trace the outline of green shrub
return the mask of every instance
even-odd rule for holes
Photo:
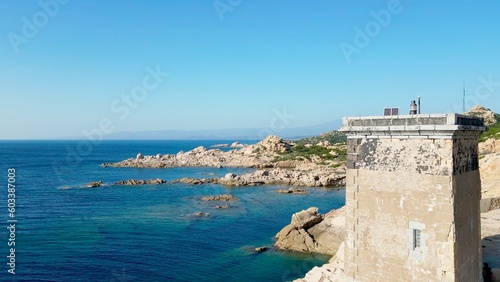
[[[280,155],[273,160],[275,162],[279,161],[294,160],[301,160],[305,159],[312,160],[313,156],[319,157],[322,162],[329,161],[346,161],[347,152],[345,149],[341,149],[337,148],[331,149],[321,146],[314,145],[310,146],[306,146],[305,144],[298,144],[290,150],[280,154]],[[332,150],[337,154],[335,155],[329,154]]]
[[[328,141],[331,145],[336,144],[344,143],[347,141],[347,137],[344,133],[336,131],[331,131],[318,136],[307,138],[301,139],[297,141],[297,144],[316,144],[320,142]]]
[[[500,114],[496,114],[495,117],[497,121],[494,125],[490,125],[489,128],[489,130],[481,134],[480,138],[480,142],[483,142],[490,138],[500,139]]]

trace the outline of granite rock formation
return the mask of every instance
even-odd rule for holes
[[[318,208],[312,207],[311,208],[292,214],[291,223],[282,229],[276,236],[277,240],[275,244],[279,249],[290,250],[309,253],[317,253],[334,255],[337,251],[344,238],[344,228],[345,218],[343,209],[334,210],[325,215],[318,213]]]

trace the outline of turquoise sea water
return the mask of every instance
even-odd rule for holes
[[[228,188],[218,185],[201,185],[174,184],[135,186],[107,186],[96,188],[84,188],[88,182],[101,180],[108,183],[129,179],[144,179],[159,178],[170,180],[186,177],[219,177],[229,172],[242,173],[249,169],[182,168],[166,169],[102,168],[101,163],[118,161],[135,156],[139,152],[145,154],[176,153],[180,150],[186,151],[201,145],[208,146],[226,141],[107,141],[90,147],[79,141],[0,141],[0,183],[4,188],[0,195],[0,245],[0,280],[5,281],[288,281],[302,276],[314,266],[324,263],[329,257],[285,252],[274,249],[261,254],[253,254],[253,248],[265,245],[271,247],[276,233],[289,222],[293,213],[315,205],[323,213],[344,205],[344,189],[307,188],[309,195],[285,195],[274,192],[281,186],[242,187]],[[16,275],[8,274],[9,238],[7,200],[8,168],[16,169]],[[214,206],[221,203],[200,201],[200,196],[229,193],[239,198],[228,210],[215,210]],[[210,213],[209,218],[195,218],[192,214],[199,211]]]

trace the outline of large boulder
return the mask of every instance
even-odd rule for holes
[[[226,186],[244,186],[248,185],[248,184],[245,179],[244,179],[237,175],[232,173],[229,173],[224,176],[224,177],[219,179],[218,182],[219,183]]]
[[[465,115],[475,116],[484,118],[484,122],[487,126],[495,124],[497,121],[495,117],[495,113],[489,109],[487,109],[484,107],[479,105],[475,105],[477,106],[472,107],[470,111],[465,113]]]
[[[318,213],[318,208],[314,207],[309,208],[309,209],[293,214],[291,220],[291,225],[296,228],[301,229],[306,229],[306,230],[315,225],[323,220],[323,219],[322,215]]]
[[[317,250],[316,252],[328,254],[335,254],[340,246],[344,240],[345,236],[345,217],[344,208],[340,208],[342,209],[332,211],[325,215],[323,221],[315,225],[308,230],[308,233],[312,235],[317,244]]]
[[[345,220],[344,213],[344,209],[335,210],[324,216],[318,212],[317,208],[313,207],[294,214],[290,224],[283,228],[276,236],[277,240],[275,244],[278,248],[308,253],[319,253],[333,255],[337,252],[338,248],[344,239],[344,226]]]
[[[267,151],[272,152],[285,152],[291,149],[291,145],[281,138],[277,136],[273,135],[270,135],[263,140],[258,143],[257,146],[263,148]]]
[[[195,154],[200,154],[206,152],[207,150],[204,146],[201,146],[197,147],[194,149],[190,151],[190,153]]]

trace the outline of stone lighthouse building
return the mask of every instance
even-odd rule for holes
[[[486,130],[482,119],[455,114],[419,115],[360,117],[345,118],[342,130],[348,134],[348,149],[346,203],[346,234],[344,264],[345,276],[352,281],[479,281],[481,277],[480,199],[481,195],[481,186],[478,165],[478,138],[480,133]]]

